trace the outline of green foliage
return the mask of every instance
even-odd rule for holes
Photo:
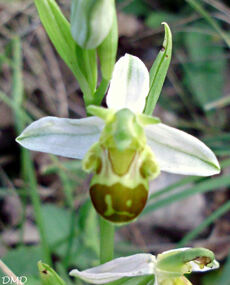
[[[79,47],[77,45],[72,37],[70,29],[70,24],[64,16],[54,0],[35,0],[35,4],[37,8],[40,18],[44,26],[49,37],[57,50],[59,54],[72,71],[78,80],[81,87],[83,93],[88,94],[88,97],[92,96],[92,87],[88,81],[85,75],[87,71],[84,70],[85,66],[80,64],[79,59],[83,54],[92,64],[91,52],[84,51]],[[92,67],[93,71],[95,69],[94,64]],[[91,98],[86,98],[89,100]]]
[[[186,0],[192,8],[198,12],[216,31],[223,40],[224,40],[228,47],[230,47],[230,38],[228,34],[224,32],[216,20],[215,21],[202,5],[200,2],[201,1],[193,0]]]
[[[70,229],[71,214],[69,210],[58,207],[52,204],[46,204],[42,206],[42,212],[47,240],[51,248],[54,247],[55,249],[55,244],[57,244],[68,238],[69,233]],[[63,251],[59,248],[57,250]]]
[[[170,204],[176,201],[178,201],[184,199],[197,193],[204,193],[210,191],[214,191],[220,187],[225,187],[230,186],[230,181],[228,176],[227,175],[225,176],[219,177],[206,180],[197,184],[178,193],[170,195],[169,197],[161,199],[160,200],[150,204],[144,209],[143,214],[146,214],[152,211]]]
[[[215,284],[222,285],[228,285],[229,283],[229,276],[226,283],[220,283],[220,279],[222,272],[223,271],[219,270],[217,271],[209,272],[202,277],[202,285],[217,285]]]
[[[221,273],[223,274],[220,274],[220,271],[219,274],[215,274],[218,276],[216,276],[215,275],[213,279],[215,280],[217,279],[217,280],[216,283],[216,284],[223,285],[228,285],[229,283],[229,278],[230,274],[229,274],[230,258],[230,253],[229,253],[225,264],[224,265],[222,272]],[[204,285],[206,285],[205,283]],[[218,278],[216,278],[217,277],[218,277]]]
[[[137,16],[141,16],[146,15],[150,12],[150,8],[149,5],[144,2],[145,1],[139,0],[126,1],[122,0],[117,0],[118,4],[119,2],[122,8],[123,8],[125,13],[128,13],[133,14]],[[127,5],[126,3],[127,1]]]
[[[152,67],[150,71],[150,88],[146,103],[144,114],[151,115],[154,109],[160,95],[162,88],[169,66],[171,60],[172,48],[172,37],[171,32],[169,26],[165,23],[163,23],[165,27],[165,38],[163,44],[163,46],[154,62]]]
[[[39,262],[38,265],[40,275],[42,283],[42,285],[64,285],[66,284],[60,276],[48,265],[41,262]]]
[[[85,241],[85,246],[87,247],[99,255],[99,246],[98,248],[99,240],[98,221],[96,213],[94,209],[90,200],[87,200],[82,206],[79,212],[78,217],[78,224],[79,230],[81,234]]]
[[[22,276],[23,275],[27,277],[34,276],[38,276],[37,263],[38,261],[42,259],[42,255],[41,248],[40,246],[23,246],[18,248],[10,250],[2,259],[5,264],[18,276]],[[4,274],[1,271],[0,272],[0,274]]]
[[[224,57],[224,48],[220,44],[220,42],[210,35],[205,35],[203,34],[191,32],[184,34],[185,45],[187,49],[189,58],[190,58],[191,62],[183,64],[185,75],[185,82],[186,86],[196,99],[199,105],[204,109],[207,104],[214,101],[218,99],[223,92],[224,82],[225,66],[226,68]],[[204,25],[205,29],[209,26]],[[203,26],[200,24],[199,28]]]
[[[43,225],[43,221],[41,215],[40,199],[39,195],[37,191],[37,185],[33,163],[31,159],[30,154],[27,150],[23,149],[21,151],[21,165],[23,178],[24,178],[26,183],[28,183],[30,191],[30,195],[32,202],[35,214],[35,219],[37,223],[41,239],[43,255],[44,259],[51,264],[51,259],[49,250],[45,236],[45,233]],[[26,117],[22,115],[25,113],[21,112],[22,106],[24,99],[24,91],[22,69],[22,57],[21,42],[19,38],[15,38],[12,43],[13,53],[13,79],[12,86],[13,84],[12,92],[12,96],[14,103],[14,114],[15,126],[17,133],[21,132],[25,126],[26,122]]]

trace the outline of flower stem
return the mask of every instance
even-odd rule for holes
[[[113,259],[114,253],[114,232],[115,232],[113,224],[110,223],[105,220],[101,217],[100,218],[100,263],[102,264],[109,261]]]

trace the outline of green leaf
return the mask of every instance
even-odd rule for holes
[[[43,255],[44,259],[49,263],[51,262],[50,254],[45,237],[43,226],[43,221],[41,217],[40,204],[40,199],[39,195],[37,191],[37,187],[34,168],[32,160],[28,151],[22,148],[21,153],[21,170],[23,174],[26,184],[28,184],[30,191],[29,191],[33,206],[35,219],[37,224],[41,240]],[[13,84],[12,95],[12,100],[13,98],[15,108],[13,108],[15,119],[15,124],[17,133],[22,131],[25,126],[26,118],[23,114],[25,112],[21,112],[22,108],[24,91],[23,87],[22,64],[22,57],[21,44],[19,38],[15,38],[13,42],[13,52],[14,50],[13,59],[13,79],[12,86]]]
[[[97,84],[97,57],[96,50],[85,50],[80,47],[81,46],[76,45],[76,52],[77,56],[78,64],[82,71],[90,86],[91,92],[93,95],[95,91]]]
[[[219,274],[219,278],[215,278],[216,283],[213,283],[213,285],[216,284],[223,285],[227,285],[229,284],[230,274],[229,270],[230,266],[230,251],[228,255],[228,256],[223,268],[222,274]],[[209,285],[209,283],[207,282],[203,285]],[[211,277],[213,277],[212,275]],[[216,275],[215,277],[217,277]]]
[[[227,280],[226,278],[225,282],[221,282],[220,279],[222,275],[221,272],[221,270],[218,270],[205,273],[202,277],[202,285],[228,285],[229,283],[229,267],[225,269],[227,269],[227,276],[226,274]]]
[[[119,8],[124,10],[125,13],[133,14],[137,16],[143,16],[148,15],[148,14],[151,10],[149,6],[145,1],[141,0],[130,0],[132,1],[117,0],[118,3],[120,3]]]
[[[64,285],[66,284],[50,266],[41,262],[39,262],[38,265],[39,270],[42,283],[42,285]]]
[[[31,277],[29,276],[27,280],[27,284],[32,285],[41,285],[41,281],[37,278]]]
[[[40,18],[49,37],[59,54],[71,70],[76,77],[83,92],[87,94],[91,94],[90,88],[86,78],[84,75],[78,62],[77,46],[75,42],[72,37],[70,29],[70,24],[64,16],[54,0],[35,0],[35,4],[37,8]]]
[[[94,209],[90,200],[89,200],[80,208],[79,212],[78,219],[79,228],[82,233],[84,238],[84,242],[85,246],[91,249],[99,256],[99,240],[98,221],[96,212]]]
[[[189,58],[191,62],[182,65],[185,72],[185,82],[187,86],[201,107],[205,109],[206,104],[218,100],[223,92],[224,82],[225,63],[224,54],[224,48],[216,44],[218,44],[212,36],[198,33],[193,33],[191,32],[184,35],[185,44],[187,48]],[[207,25],[204,26],[207,28]]]
[[[100,106],[103,99],[106,93],[109,86],[109,80],[107,80],[102,78],[101,82],[96,91],[94,94],[94,101],[95,105],[96,105]],[[1,93],[0,91],[0,95],[1,97]]]
[[[51,204],[47,204],[42,206],[42,213],[44,218],[45,230],[47,237],[48,242],[50,246],[53,246],[59,242],[62,241],[68,237],[71,219],[71,213],[69,210],[57,207],[57,206]]]
[[[25,246],[27,247],[22,247],[15,249],[10,250],[2,259],[5,264],[13,271],[16,276],[26,276],[28,277],[34,275],[32,276],[38,275],[37,267],[37,263],[42,257],[42,252],[40,247],[36,246]],[[1,277],[1,273],[0,271],[0,275]]]
[[[71,13],[71,29],[72,35],[78,45],[85,49],[95,49],[101,44],[108,34],[111,28],[113,20],[114,8],[114,0],[72,0]]]
[[[150,71],[150,88],[148,96],[146,102],[144,113],[148,115],[151,115],[154,109],[160,95],[166,76],[169,66],[171,60],[172,50],[172,35],[169,26],[165,23],[163,23],[165,28],[165,40],[164,38],[163,46],[158,55]]]

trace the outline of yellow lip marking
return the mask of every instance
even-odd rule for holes
[[[127,200],[126,205],[128,206],[126,207],[131,207],[132,205],[132,200]]]
[[[105,213],[103,214],[106,216],[110,216],[114,214],[123,215],[131,217],[132,217],[136,214],[134,214],[124,211],[117,211],[113,209],[112,200],[112,199],[111,195],[107,194],[105,197],[105,202],[107,205],[107,209]],[[131,201],[130,199],[129,201]]]

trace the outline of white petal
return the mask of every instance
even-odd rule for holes
[[[184,132],[179,130],[160,123],[160,124],[149,125],[145,128],[147,139],[148,144],[151,148],[155,155],[160,167],[162,171],[188,175],[207,176],[216,174],[220,172],[220,167],[217,159],[214,154],[206,145],[196,138]]]
[[[76,269],[72,270],[70,273],[71,276],[79,277],[81,279],[87,282],[94,284],[102,284],[116,280],[125,277],[132,277],[153,274],[155,266],[156,261],[154,256],[150,254],[137,254],[128,257],[124,257],[118,258],[104,264],[84,271],[80,271]]]
[[[16,140],[19,144],[31,150],[49,153],[66,157],[73,158],[82,159],[92,144],[98,141],[101,131],[104,125],[104,121],[96,117],[92,117],[81,119],[68,119],[52,117],[45,117],[34,122],[25,129],[22,133]]]
[[[120,58],[116,64],[114,70],[110,86],[107,97],[107,103],[108,107],[117,110],[124,108],[128,108],[136,113],[141,113],[145,106],[146,98],[148,94],[149,88],[149,74],[147,69],[143,62],[137,57],[127,54]]]
[[[213,266],[211,267],[205,266],[202,268],[200,268],[200,267],[197,263],[193,261],[189,262],[189,263],[192,267],[192,271],[195,272],[204,272],[216,269],[220,268],[219,267],[219,262],[215,260],[213,262]]]

